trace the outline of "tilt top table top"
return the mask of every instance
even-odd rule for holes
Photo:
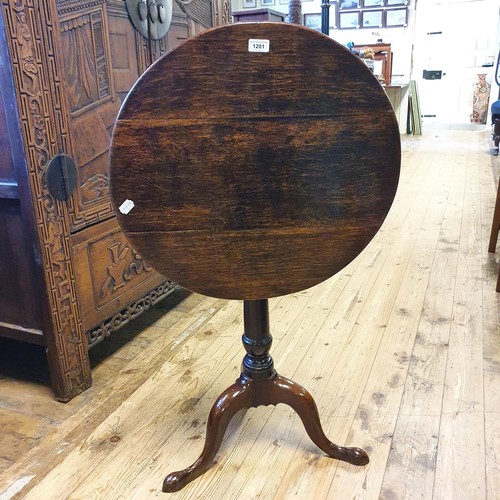
[[[399,179],[400,145],[398,124],[387,96],[367,67],[352,53],[325,35],[296,25],[280,23],[242,23],[205,31],[159,59],[142,75],[124,102],[115,126],[110,161],[110,181],[113,201],[120,225],[136,250],[159,272],[187,289],[219,298],[255,300],[292,293],[316,285],[339,271],[358,255],[378,231],[392,203]]]

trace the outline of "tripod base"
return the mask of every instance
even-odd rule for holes
[[[201,475],[208,469],[221,445],[226,429],[233,416],[240,410],[265,405],[287,404],[297,412],[303,423],[306,431],[314,443],[330,457],[356,465],[366,465],[370,460],[363,449],[342,447],[328,440],[322,428],[317,407],[310,393],[303,387],[288,379],[277,374],[274,369],[272,357],[268,354],[272,343],[272,337],[269,332],[269,312],[267,299],[244,301],[244,319],[245,331],[242,341],[247,353],[243,360],[241,375],[237,381],[219,396],[212,408],[208,419],[205,446],[199,458],[189,467],[181,471],[171,473],[164,479],[163,492],[174,492],[180,490],[188,483]]]
[[[274,372],[269,378],[251,379],[244,374],[217,399],[211,410],[207,424],[207,432],[205,445],[201,455],[191,466],[181,471],[171,473],[165,479],[163,485],[163,492],[176,492],[205,472],[210,466],[221,445],[224,434],[231,419],[238,411],[261,405],[275,405],[282,403],[289,405],[298,413],[311,440],[330,457],[356,465],[366,465],[369,461],[368,455],[362,449],[337,446],[327,438],[321,426],[318,410],[313,398],[306,389],[292,381]]]

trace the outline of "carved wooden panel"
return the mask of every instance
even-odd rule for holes
[[[75,231],[88,225],[110,218],[113,214],[109,201],[109,189],[106,171],[107,152],[110,139],[110,131],[120,104],[114,92],[105,2],[101,1],[88,2],[59,2],[61,45],[61,57],[66,94],[69,106],[69,123],[72,149],[70,153],[74,158],[78,171],[78,186],[69,203],[71,230]]]
[[[114,218],[103,223],[84,230],[73,236],[71,241],[73,250],[75,269],[79,277],[77,286],[81,300],[81,306],[84,329],[87,330],[114,314],[138,297],[149,290],[164,282],[165,278],[157,274],[130,245]]]
[[[107,59],[107,49],[103,35],[103,10],[99,9],[70,19],[60,21],[63,60],[71,114],[76,115],[84,111],[86,107],[100,103],[111,98],[109,63]]]
[[[72,141],[72,154],[78,169],[78,187],[69,202],[69,208],[72,233],[113,216],[109,195],[109,185],[107,175],[107,156],[113,124],[122,101],[141,73],[155,60],[167,51],[177,46],[190,36],[210,26],[211,1],[201,2],[198,7],[191,7],[187,15],[175,2],[171,27],[166,37],[156,41],[148,41],[134,30],[127,13],[125,3],[117,0],[78,2],[74,0],[58,1],[62,47],[62,57],[66,90],[70,111],[70,133]]]
[[[127,93],[140,75],[148,65],[145,59],[148,55],[148,51],[145,45],[145,39],[137,33],[129,19],[123,2],[108,5],[108,21],[112,71],[115,90],[120,99],[123,100]]]
[[[46,343],[54,388],[61,401],[70,399],[90,385],[91,379],[86,342],[79,314],[75,284],[75,276],[69,250],[69,219],[66,204],[53,199],[47,189],[45,173],[48,160],[57,153],[70,150],[68,138],[68,112],[63,95],[60,66],[56,52],[60,44],[56,5],[53,0],[1,0],[2,12],[10,57],[27,168],[33,208],[37,222],[45,277],[48,307]]]
[[[36,299],[40,291],[40,267],[36,260],[39,248],[34,231],[30,196],[27,181],[21,135],[19,128],[16,105],[16,97],[13,86],[9,54],[3,39],[0,45],[0,335],[43,345],[41,303]],[[3,19],[0,14],[0,34],[3,30]]]
[[[188,19],[192,20],[195,23],[201,27],[206,28],[204,29],[211,27],[213,23],[212,18],[212,10],[213,12],[212,0],[200,1],[194,1],[192,2],[180,0],[174,5],[174,9],[178,5],[184,13],[186,13]]]
[[[231,0],[213,0],[212,6],[213,20],[213,25],[218,26],[227,24],[231,23]]]

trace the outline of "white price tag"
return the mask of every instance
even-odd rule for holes
[[[119,207],[119,211],[123,214],[127,214],[133,209],[135,205],[133,201],[128,199],[126,199]]]
[[[248,51],[251,52],[259,52],[268,53],[270,49],[270,40],[266,39],[249,39],[248,42]]]

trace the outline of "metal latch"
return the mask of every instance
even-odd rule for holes
[[[441,71],[443,70],[423,70],[423,79],[430,80],[438,80],[442,78],[442,77],[446,74]]]
[[[64,154],[58,154],[49,161],[46,172],[46,183],[47,189],[52,197],[58,200],[64,201],[69,199],[77,186],[77,170],[74,162],[71,157]]]
[[[163,38],[167,33],[171,23],[173,6],[172,0],[126,0],[126,5],[129,16],[134,26],[139,32],[143,36],[148,39],[157,40]]]

